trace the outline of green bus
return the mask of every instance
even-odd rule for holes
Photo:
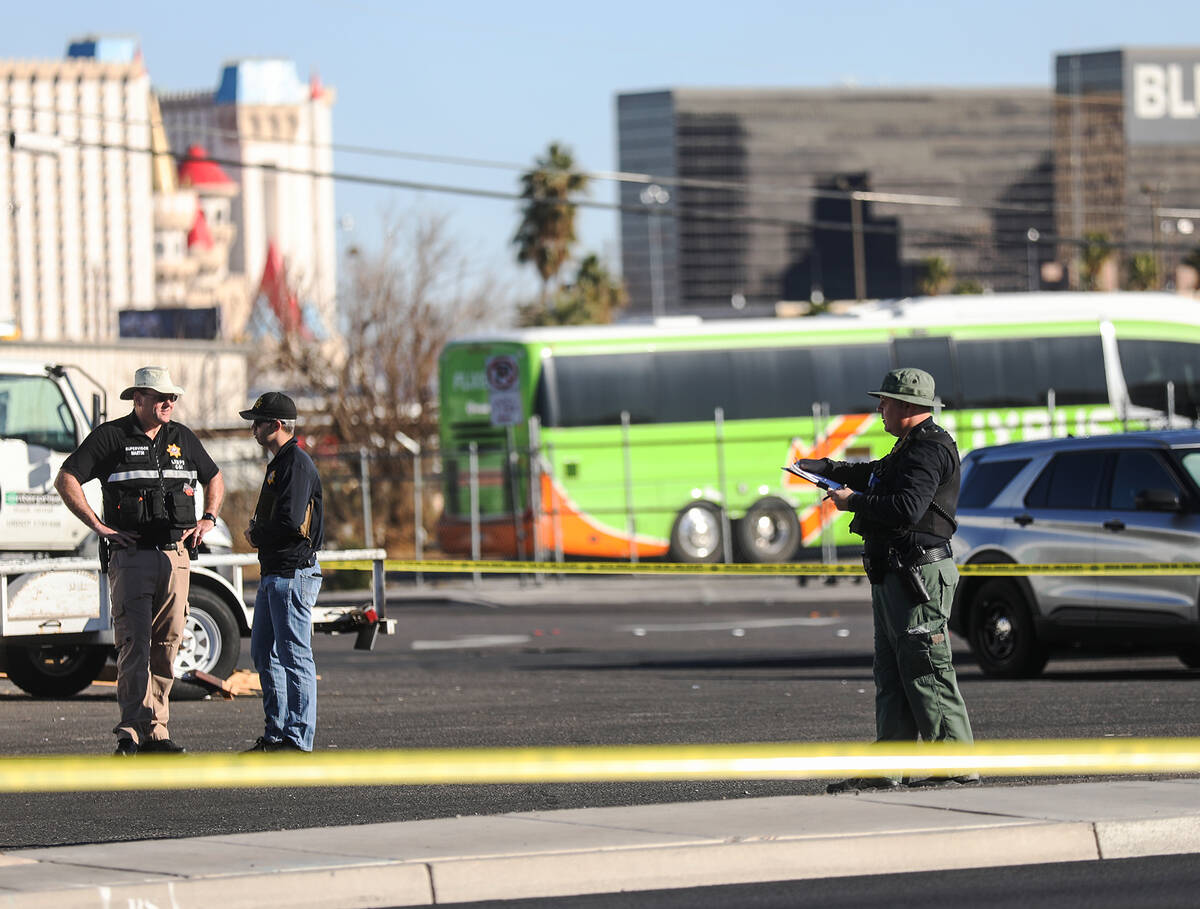
[[[532,558],[666,559],[692,563],[736,560],[765,563],[793,561],[807,547],[850,545],[847,520],[810,485],[780,468],[798,458],[878,459],[895,441],[883,431],[870,391],[893,366],[919,366],[933,374],[943,406],[936,418],[956,437],[960,451],[1010,441],[1195,423],[1200,402],[1200,304],[1174,294],[1095,292],[933,297],[863,304],[848,314],[802,318],[703,321],[685,318],[638,324],[516,330],[454,340],[445,346],[439,364],[440,428],[444,505],[438,540],[447,554]]]

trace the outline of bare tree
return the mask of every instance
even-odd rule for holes
[[[497,294],[494,282],[479,274],[449,235],[444,217],[427,215],[388,218],[382,243],[377,250],[351,249],[346,256],[340,307],[340,337],[334,342],[304,341],[295,333],[280,340],[277,368],[290,386],[312,397],[319,412],[304,423],[323,424],[325,433],[316,451],[340,451],[348,477],[357,477],[360,449],[365,448],[372,461],[371,482],[374,542],[392,550],[412,541],[412,458],[400,441],[400,434],[418,442],[425,453],[437,450],[437,364],[441,349],[451,337],[509,316],[510,305],[504,292]],[[327,524],[361,527],[361,498],[347,489],[341,503],[327,493]]]

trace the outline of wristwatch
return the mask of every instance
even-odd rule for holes
[[[201,516],[200,520],[207,520],[215,524],[217,519],[215,515],[210,512],[206,512]]]

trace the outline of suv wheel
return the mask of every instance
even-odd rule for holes
[[[969,637],[973,653],[985,674],[1005,678],[1028,678],[1040,674],[1048,659],[1047,649],[1037,638],[1029,606],[1019,587],[1012,580],[992,579],[981,585],[972,602]]]

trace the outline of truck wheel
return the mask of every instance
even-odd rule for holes
[[[1180,649],[1177,654],[1183,665],[1189,669],[1200,669],[1200,646],[1191,646]]]
[[[1005,678],[1030,678],[1040,674],[1048,659],[1048,650],[1038,640],[1029,606],[1019,587],[1010,580],[992,579],[981,585],[972,602],[972,610],[969,619],[969,637],[973,654],[985,674]]]
[[[800,544],[800,525],[795,510],[781,498],[768,497],[759,500],[749,507],[745,515],[737,524],[737,538],[742,555],[748,562],[762,564],[786,563],[793,559]]]
[[[11,644],[3,646],[8,678],[21,689],[36,697],[69,697],[85,689],[97,678],[111,651],[111,647],[91,645],[22,645]]]
[[[176,679],[190,671],[202,671],[223,679],[228,677],[235,667],[240,653],[241,638],[237,622],[229,608],[216,593],[194,583],[189,592],[189,612],[174,667]]]
[[[670,557],[676,562],[693,564],[702,563],[715,563],[721,561],[723,553],[721,520],[719,510],[714,506],[704,502],[694,502],[681,510],[676,517],[670,536]]]

